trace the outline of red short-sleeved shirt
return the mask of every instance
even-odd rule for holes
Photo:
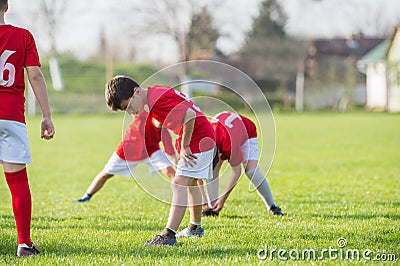
[[[257,137],[257,133],[255,124],[249,119],[241,115],[235,113],[229,112],[222,112],[212,117],[211,123],[215,131],[216,137],[216,144],[221,154],[221,160],[228,160],[231,165],[235,166],[243,162],[243,155],[241,149],[241,147],[248,139]]]
[[[194,102],[186,98],[185,95],[172,88],[164,86],[152,86],[148,88],[148,104],[151,116],[161,123],[164,127],[171,130],[178,135],[176,146],[177,151],[180,153],[183,130],[183,122],[186,111],[190,108],[196,112],[195,124],[190,142],[190,148],[193,153],[198,153],[211,150],[215,145],[215,135],[212,127],[206,116],[201,111],[198,106],[195,105]]]
[[[159,143],[162,139],[164,146],[164,148],[167,154],[172,155],[175,153],[172,143],[171,137],[166,129],[161,129],[154,126],[148,112],[145,111],[137,115],[133,115],[133,119],[127,130],[125,131],[123,139],[117,148],[115,152],[121,159],[129,161],[140,161],[148,158],[156,151],[160,149]]]
[[[10,25],[0,25],[0,119],[5,120],[11,120],[25,123],[24,110],[25,97],[24,96],[25,85],[24,78],[24,67],[33,66],[40,66],[39,58],[34,39],[32,35],[28,30]]]

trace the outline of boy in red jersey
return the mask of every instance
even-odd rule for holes
[[[131,114],[142,113],[146,104],[148,106],[150,115],[166,128],[171,130],[178,135],[176,146],[179,156],[176,173],[171,185],[173,195],[168,222],[162,233],[146,244],[150,246],[157,245],[176,245],[176,237],[201,237],[205,234],[201,224],[202,195],[197,183],[197,179],[207,179],[212,177],[212,161],[214,153],[215,139],[214,132],[210,123],[198,107],[181,93],[169,87],[163,86],[153,86],[143,89],[131,78],[124,76],[116,76],[107,83],[105,94],[107,105],[113,110],[123,110]],[[187,203],[190,207],[190,225],[176,235],[176,233],[185,213]]]
[[[176,160],[175,151],[173,146],[171,137],[169,131],[158,126],[149,115],[148,111],[144,111],[137,115],[133,115],[133,119],[125,133],[123,139],[115,151],[112,155],[102,171],[95,177],[84,195],[79,199],[73,202],[88,202],[94,194],[101,189],[107,180],[115,175],[131,176],[138,163],[146,163],[151,174],[157,172],[162,171],[164,175],[172,179],[175,175],[175,171],[164,152],[160,150],[159,142],[162,141],[166,153],[174,164]]]
[[[203,210],[203,215],[208,216],[216,216],[221,210],[229,195],[236,185],[241,174],[241,164],[243,164],[246,174],[251,181],[270,212],[275,215],[283,216],[284,214],[279,207],[275,204],[270,187],[266,179],[258,167],[258,154],[259,152],[256,126],[251,120],[239,114],[231,112],[222,112],[211,118],[211,123],[215,131],[216,137],[216,144],[218,148],[218,160],[214,167],[213,180],[207,180],[207,193],[210,201],[207,209]],[[227,187],[222,196],[218,198],[218,183],[219,172],[222,164],[226,159],[231,166],[232,172]]]
[[[26,169],[26,164],[32,162],[29,143],[26,130],[24,111],[24,106],[25,100],[24,93],[25,89],[24,74],[25,67],[31,85],[42,112],[41,133],[41,138],[48,140],[53,138],[55,131],[51,118],[51,114],[48,100],[46,84],[40,69],[40,63],[35,43],[33,37],[29,31],[24,29],[5,24],[4,16],[8,9],[8,0],[0,0],[0,161],[3,165],[6,180],[11,193],[13,210],[18,234],[18,242],[17,256],[27,256],[34,255],[39,253],[31,241],[30,234],[31,212],[31,198]]]

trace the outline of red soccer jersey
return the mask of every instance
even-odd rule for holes
[[[243,162],[243,155],[241,149],[241,147],[248,139],[257,137],[257,133],[255,124],[249,119],[241,115],[235,113],[229,112],[221,112],[212,118],[211,123],[215,131],[216,137],[216,144],[221,154],[221,160],[228,160],[231,165],[235,166]]]
[[[183,122],[186,111],[190,108],[196,112],[195,124],[190,142],[190,148],[193,153],[198,153],[211,150],[215,145],[215,135],[210,123],[198,107],[190,100],[185,97],[185,95],[172,88],[164,86],[152,86],[148,88],[148,104],[151,116],[161,123],[164,127],[169,129],[179,136],[176,141],[176,148],[179,154],[181,149],[181,145],[183,130]]]
[[[40,63],[35,42],[32,35],[28,30],[10,25],[0,25],[0,119],[5,120],[11,120],[25,123],[24,110],[25,97],[24,96],[25,85],[24,78],[24,67],[33,66],[40,66]]]
[[[165,151],[169,155],[175,154],[172,143],[171,137],[166,129],[156,128],[152,122],[152,118],[145,110],[143,112],[137,115],[133,115],[133,119],[127,130],[125,131],[123,139],[117,148],[116,153],[121,159],[129,161],[140,161],[148,158],[156,151],[160,149],[159,142],[163,141]]]

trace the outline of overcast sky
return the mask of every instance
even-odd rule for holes
[[[140,4],[142,0],[132,1],[74,0],[51,0],[67,3],[64,11],[57,19],[59,25],[56,34],[56,44],[59,51],[70,51],[83,60],[99,50],[100,31],[104,31],[107,37],[118,50],[123,52],[127,55],[134,51],[138,62],[149,59],[154,61],[173,62],[177,59],[177,48],[173,40],[164,36],[156,36],[143,32],[133,38],[128,38],[125,33],[129,27],[135,27],[135,23],[141,18],[136,14],[137,10],[131,8],[132,3]],[[381,36],[390,32],[394,25],[400,23],[400,0],[283,0],[282,4],[288,17],[286,29],[289,34],[301,37],[314,38],[347,37],[356,32],[361,31],[371,36],[377,35]],[[227,53],[235,52],[243,43],[245,34],[251,27],[252,20],[258,13],[258,6],[261,0],[224,0],[211,11],[214,18],[215,24],[224,37],[219,40],[218,46]],[[9,0],[10,9],[6,16],[6,22],[28,28],[32,31],[42,53],[47,52],[50,46],[43,16],[39,10],[41,0]]]

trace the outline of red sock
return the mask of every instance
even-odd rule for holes
[[[32,203],[31,201],[31,197],[26,168],[16,172],[5,172],[5,176],[11,193],[12,199],[12,204],[18,235],[18,244],[26,243],[29,247],[31,244],[30,234],[31,212]]]

